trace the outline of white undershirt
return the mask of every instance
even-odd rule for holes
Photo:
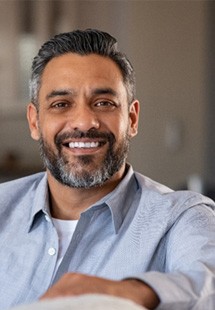
[[[52,218],[53,223],[57,231],[59,240],[59,249],[57,261],[55,268],[54,274],[54,276],[66,252],[73,235],[74,232],[78,222],[78,220],[62,220],[54,218]]]

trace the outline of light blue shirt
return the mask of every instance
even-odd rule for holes
[[[161,302],[157,309],[187,310],[194,309],[210,310],[215,309],[215,224],[214,203],[210,199],[193,192],[183,191],[173,191],[132,170],[130,166],[128,173],[119,185],[110,193],[98,202],[82,213],[67,251],[56,275],[54,282],[65,272],[79,272],[117,280],[132,277],[145,281],[156,291],[160,298]],[[0,310],[7,309],[18,304],[29,303],[38,299],[51,285],[59,248],[57,232],[50,217],[47,178],[46,173],[40,173],[25,178],[1,184],[0,191]]]

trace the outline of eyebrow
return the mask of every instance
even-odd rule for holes
[[[74,90],[70,89],[64,89],[60,90],[53,90],[49,93],[47,94],[46,98],[47,100],[53,98],[57,96],[61,96],[72,95],[70,94],[74,95]]]
[[[46,100],[59,96],[66,96],[70,95],[75,96],[77,95],[77,92],[72,89],[60,89],[58,90],[53,90],[49,93],[47,94],[46,99]],[[102,88],[96,88],[91,91],[91,95],[95,96],[96,95],[103,95],[107,94],[112,95],[112,96],[117,97],[117,92],[111,88],[110,87],[106,87]]]
[[[100,95],[107,94],[115,96],[117,96],[117,92],[111,88],[107,87],[109,88],[97,88],[92,91],[92,94],[95,95]]]

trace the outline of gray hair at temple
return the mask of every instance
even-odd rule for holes
[[[51,59],[67,53],[75,53],[81,55],[97,54],[112,59],[120,69],[127,92],[128,98],[128,102],[130,105],[135,98],[135,74],[132,66],[125,54],[122,53],[118,50],[117,41],[113,36],[105,32],[93,29],[88,29],[84,30],[78,30],[66,33],[62,33],[55,36],[51,39],[43,44],[33,61],[32,66],[32,73],[29,85],[30,87],[30,98],[32,103],[39,109],[38,95],[41,84],[41,78],[44,68]]]

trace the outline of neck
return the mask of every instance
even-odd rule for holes
[[[105,184],[100,187],[96,187],[88,189],[78,188],[73,188],[64,185],[59,182],[53,177],[49,171],[47,171],[50,199],[50,209],[51,215],[55,218],[67,220],[74,220],[80,218],[80,214],[103,197],[112,191],[119,183],[122,179],[124,175],[125,171],[125,164],[111,179],[105,182]]]

